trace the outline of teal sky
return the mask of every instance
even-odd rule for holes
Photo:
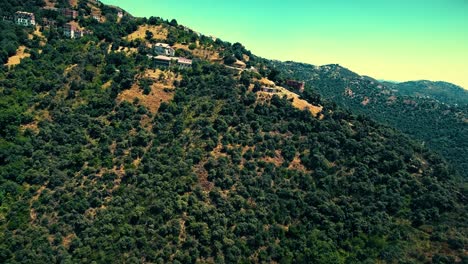
[[[292,60],[319,65],[337,63],[358,73],[380,79],[399,81],[424,79],[448,81],[468,88],[468,0],[290,0],[286,1],[270,0],[155,0],[151,1],[135,0],[103,0],[104,3],[120,6],[134,15],[142,17],[157,16],[167,19],[175,18],[179,23],[190,27],[206,35],[213,35],[229,42],[240,42],[255,54],[269,59]]]

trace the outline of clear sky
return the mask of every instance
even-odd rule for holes
[[[448,81],[462,86],[468,90],[468,0],[283,0],[111,0],[103,0],[104,3],[120,6],[135,16],[157,16],[167,19],[175,18],[179,23],[190,27],[206,35],[213,35],[229,42],[240,42],[255,54],[270,59],[291,60],[318,65],[337,63],[358,73],[380,79],[399,81],[426,79]]]

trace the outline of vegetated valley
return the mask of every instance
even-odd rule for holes
[[[344,109],[332,100],[323,99],[308,82],[303,92],[285,84],[288,79],[303,80],[295,72],[277,71],[273,62],[255,56],[239,43],[233,44],[205,36],[178,24],[158,17],[136,18],[122,10],[93,1],[20,1],[0,0],[1,16],[13,16],[16,11],[33,12],[37,21],[48,21],[48,26],[22,26],[8,20],[0,21],[0,136],[0,259],[6,263],[216,263],[467,263],[466,179],[439,155],[395,129]],[[175,48],[171,62],[153,53],[155,43],[166,43]],[[74,29],[84,36],[70,38],[64,30]],[[68,18],[68,8],[79,12],[76,18]],[[335,79],[325,76],[320,79],[332,86]]]
[[[310,89],[319,94],[322,98],[333,101],[342,108],[357,114],[362,114],[404,132],[441,155],[466,178],[468,173],[468,92],[462,88],[448,83],[423,81],[415,82],[407,82],[398,84],[378,81],[369,77],[359,75],[338,65],[326,65],[318,67],[301,63],[289,62],[273,62],[276,69],[282,69],[285,76],[278,75],[277,79],[284,79],[287,73],[306,82],[306,89]]]

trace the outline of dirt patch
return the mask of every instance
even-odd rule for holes
[[[20,128],[20,130],[24,132],[25,131],[28,129],[32,131],[32,132],[36,134],[40,131],[38,126],[39,122],[43,121],[44,120],[49,120],[50,122],[51,118],[49,113],[47,110],[35,111],[34,111],[34,107],[30,109],[29,108],[28,112],[34,112],[34,119],[31,123],[21,125]]]
[[[187,213],[185,212],[184,212],[180,221],[180,227],[179,240],[180,242],[184,242],[186,239],[186,227],[185,225],[187,217]]]
[[[258,81],[261,85],[269,86],[270,87],[274,87],[275,85],[276,84],[272,81],[266,78],[263,78]]]
[[[64,70],[64,76],[65,76],[69,73],[77,66],[78,66],[78,64],[74,64],[69,66]]]
[[[45,6],[51,8],[51,7],[55,7],[55,1],[47,0],[45,0]]]
[[[75,234],[70,234],[68,235],[64,237],[63,237],[62,241],[62,245],[67,249],[69,249],[70,245],[72,241],[76,236]]]
[[[167,39],[168,34],[168,30],[162,26],[144,25],[142,25],[134,32],[125,37],[127,39],[131,41],[131,40],[140,39],[145,39],[146,35],[146,31],[151,31],[149,32],[153,33],[153,38],[156,39]]]
[[[203,189],[204,191],[209,192],[214,186],[214,184],[212,182],[208,181],[208,173],[204,167],[205,162],[200,162],[200,163],[194,166],[193,167],[193,172],[197,175],[198,181],[200,185]]]
[[[37,218],[37,214],[35,210],[35,209],[32,208],[32,203],[38,200],[42,192],[45,190],[46,186],[44,185],[38,189],[36,193],[32,198],[30,202],[30,216],[31,222],[34,222]]]
[[[40,26],[36,26],[35,31],[34,30],[33,35],[35,35],[40,38],[44,40],[46,39],[42,32],[40,30]]]
[[[110,80],[108,81],[101,86],[101,88],[105,90],[106,89],[110,88],[112,84],[112,80]]]
[[[157,112],[162,102],[168,102],[172,100],[174,96],[175,88],[174,83],[176,80],[180,80],[180,76],[176,76],[173,72],[168,71],[154,70],[148,70],[143,74],[136,78],[137,80],[130,89],[123,91],[117,98],[119,102],[123,101],[127,101],[133,103],[136,99],[142,105],[146,107],[153,114]],[[138,84],[138,80],[143,78],[147,78],[152,80],[151,90],[148,94],[144,94],[142,88]]]
[[[212,48],[206,48],[198,46],[193,50],[189,50],[188,45],[184,45],[178,43],[173,46],[175,50],[176,49],[180,49],[185,50],[190,52],[196,57],[211,61],[212,62],[217,62],[221,63],[222,61],[219,51],[215,50]]]
[[[69,4],[72,8],[76,8],[78,5],[78,0],[69,0]]]
[[[141,120],[140,123],[142,127],[146,130],[150,132],[152,129],[153,128],[152,123],[152,119],[147,115],[143,115]]]
[[[266,92],[257,92],[257,101],[262,102],[266,102],[271,99],[272,95],[279,95],[277,96],[282,97],[286,96],[288,99],[292,100],[292,105],[296,108],[302,110],[306,110],[310,111],[313,116],[315,117],[319,116],[319,114],[323,109],[323,107],[310,104],[310,103],[305,100],[301,99],[299,95],[290,91],[283,87],[277,86],[275,86],[277,92],[272,93]]]
[[[138,49],[136,48],[123,47],[119,47],[118,51],[121,52],[123,52],[127,54],[128,55],[134,54],[138,53]]]
[[[312,115],[316,117],[322,110],[324,108],[321,106],[316,106],[311,104],[305,100],[298,98],[300,97],[296,94],[292,93],[293,102],[293,106],[301,110],[309,110],[312,114]]]
[[[24,46],[20,46],[17,50],[16,54],[10,57],[5,65],[7,66],[11,66],[15,65],[20,64],[21,60],[22,59],[30,56],[31,55],[25,52],[26,47]]]
[[[296,155],[289,165],[288,168],[288,169],[295,170],[307,173],[308,172],[309,172],[301,162],[299,155],[300,154],[296,154]]]
[[[365,106],[369,104],[370,100],[368,97],[365,97],[363,101],[360,103],[364,106]]]
[[[33,122],[28,124],[21,125],[20,128],[21,131],[31,130],[34,134],[38,134],[39,133],[38,122],[36,121]]]
[[[40,46],[45,46],[45,42],[46,40],[44,36],[40,30],[40,26],[36,26],[34,32],[30,34],[28,34],[28,39],[31,40],[36,36],[36,37],[40,39],[40,43],[39,41]]]
[[[222,152],[223,146],[222,144],[218,144],[217,147],[212,150],[211,154],[212,156],[217,158],[222,157],[227,157],[227,154]]]
[[[275,152],[275,156],[273,157],[266,157],[262,158],[262,160],[269,163],[273,163],[274,165],[278,167],[282,165],[284,161],[284,159],[281,154],[281,152],[280,150],[276,150]]]

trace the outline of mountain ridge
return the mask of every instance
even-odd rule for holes
[[[9,45],[25,44],[31,56],[17,65],[0,69],[0,257],[8,263],[130,263],[230,263],[234,262],[319,263],[429,262],[445,263],[466,261],[466,182],[438,155],[394,129],[345,110],[332,101],[323,98],[307,85],[302,93],[294,87],[287,87],[313,106],[321,106],[316,116],[309,109],[294,107],[294,99],[281,93],[289,80],[302,80],[277,70],[266,60],[255,56],[239,43],[232,44],[199,35],[176,23],[155,17],[144,19],[123,17],[118,23],[116,10],[101,5],[101,21],[89,17],[91,9],[87,1],[80,1],[78,23],[94,33],[79,39],[66,38],[59,29],[45,29],[42,36],[27,37],[34,30],[0,21],[2,36],[12,36],[11,31],[22,33],[5,42]],[[174,56],[192,59],[191,67],[182,67],[173,59],[168,66],[155,63],[151,43],[170,42],[175,47]],[[350,71],[331,66],[321,68],[332,76],[353,76]],[[151,29],[139,36],[140,28]]]
[[[362,76],[336,64],[320,66],[289,62],[273,62],[275,67],[291,74],[295,78],[305,81],[308,88],[320,94],[323,98],[335,101],[338,105],[353,112],[363,114],[402,131],[423,143],[427,143],[432,149],[440,153],[464,175],[468,175],[468,156],[466,143],[468,139],[464,136],[468,133],[466,124],[468,113],[468,104],[462,103],[466,97],[455,95],[446,99],[439,97],[440,101],[428,95],[424,96],[413,96],[402,93],[395,88],[396,84],[385,84],[368,77]],[[465,96],[466,92],[458,90]]]

